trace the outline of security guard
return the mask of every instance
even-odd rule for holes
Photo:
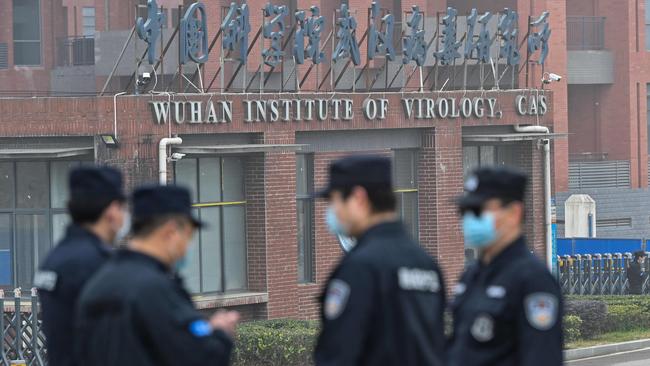
[[[82,293],[78,306],[77,328],[79,333],[76,350],[80,365],[107,366],[129,366],[228,365],[233,344],[232,339],[239,316],[237,312],[219,311],[207,320],[194,308],[190,297],[175,273],[185,263],[185,256],[195,229],[201,226],[201,222],[192,216],[189,192],[183,188],[172,186],[152,186],[136,189],[132,198],[133,221],[129,248],[118,252],[90,281]]]
[[[466,193],[459,201],[466,247],[477,249],[479,253],[479,260],[468,268],[455,288],[453,305],[454,331],[448,354],[448,364],[452,366],[513,365],[520,366],[549,366],[562,365],[563,360],[562,351],[563,344],[561,323],[562,303],[560,288],[550,272],[530,251],[523,236],[524,206],[523,202],[527,181],[526,176],[512,169],[500,167],[480,169],[468,178],[465,185]]]
[[[318,195],[329,200],[326,222],[332,234],[355,237],[357,243],[341,261],[328,280],[322,299],[322,330],[315,351],[316,366],[390,365],[411,366],[420,365],[435,366],[443,364],[444,351],[443,313],[445,306],[445,292],[441,273],[436,263],[408,234],[396,216],[396,200],[392,189],[390,160],[382,157],[356,156],[336,161],[330,167],[330,184]]]
[[[638,295],[642,294],[643,286],[645,279],[646,275],[643,270],[642,266],[645,260],[646,255],[644,251],[641,250],[634,253],[634,261],[630,263],[627,269],[627,276],[629,283],[629,294],[634,295]]]
[[[111,251],[108,245],[113,243],[120,232],[124,232],[125,216],[125,196],[122,189],[122,176],[117,170],[107,167],[83,167],[72,171],[69,177],[69,193],[68,210],[72,221],[63,240],[51,251],[36,274],[34,280],[35,285],[39,290],[39,295],[42,306],[43,326],[47,342],[49,366],[74,366],[73,357],[74,333],[73,328],[75,303],[85,283],[102,264],[109,258]]]

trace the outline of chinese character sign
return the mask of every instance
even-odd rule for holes
[[[230,4],[230,8],[221,25],[222,33],[222,49],[226,50],[233,51],[237,48],[239,49],[239,59],[241,63],[246,64],[248,52],[248,37],[250,32],[249,11],[248,5],[244,3],[238,7],[234,2]]]
[[[136,30],[138,37],[148,44],[147,54],[149,64],[154,64],[156,60],[155,56],[156,54],[156,45],[161,31],[161,27],[166,21],[166,16],[157,6],[156,0],[147,0],[147,18],[146,22],[142,17],[137,18],[136,23]]]
[[[544,64],[549,52],[549,48],[548,43],[551,33],[550,27],[548,23],[548,19],[549,13],[545,11],[540,18],[530,24],[533,29],[538,28],[542,28],[538,31],[533,32],[529,35],[528,42],[528,52],[532,54],[541,49],[541,52],[538,60],[538,64],[542,65]]]
[[[473,9],[467,19],[467,31],[464,55],[466,59],[476,59],[480,63],[486,63],[490,62],[490,47],[492,46],[494,39],[490,35],[487,26],[492,16],[491,12],[486,12],[479,19],[477,9]],[[475,40],[475,29],[477,21],[481,26],[478,36]]]
[[[457,10],[448,6],[446,15],[443,19],[442,44],[442,49],[434,54],[435,58],[439,61],[441,65],[449,65],[461,56],[458,50],[462,44],[461,42],[456,40],[457,36]]]
[[[266,39],[272,41],[270,47],[263,50],[262,55],[265,64],[272,67],[277,66],[281,61],[283,53],[282,46],[282,41],[284,36],[285,22],[285,18],[288,14],[288,10],[286,6],[278,6],[267,3],[264,9],[264,17],[271,17],[271,19],[265,22],[263,29],[263,37]]]
[[[389,13],[382,18],[380,26],[377,26],[377,18],[379,17],[380,7],[377,2],[372,2],[371,7],[371,12],[370,23],[368,31],[368,59],[372,60],[376,54],[384,54],[389,60],[393,61],[395,58],[395,50],[393,44],[393,39],[394,19],[393,15]]]
[[[413,5],[411,15],[407,22],[408,31],[403,39],[403,56],[402,63],[406,64],[412,61],[416,62],[417,66],[423,66],[425,63],[428,46],[424,38],[425,32],[422,28],[423,19],[423,15],[420,11],[418,5]]]
[[[179,51],[181,64],[185,64],[190,60],[199,63],[205,63],[208,59],[208,44],[207,21],[205,8],[202,3],[197,2],[189,6],[180,23],[180,44]]]
[[[294,53],[295,59],[298,64],[303,64],[305,58],[311,59],[313,64],[319,64],[325,55],[320,49],[321,34],[324,26],[324,17],[320,15],[320,9],[316,6],[310,7],[311,16],[306,20],[305,11],[297,11],[295,15],[298,27],[294,41]],[[305,36],[308,40],[308,44],[305,49]]]
[[[499,55],[500,58],[506,58],[507,64],[511,66],[518,65],[520,61],[520,55],[517,42],[517,37],[518,33],[517,26],[518,16],[517,12],[506,8],[504,10],[504,14],[499,21],[498,30],[501,35],[502,39]]]
[[[331,59],[336,62],[340,59],[345,58],[350,58],[355,65],[360,65],[360,57],[359,46],[356,40],[355,32],[357,25],[356,19],[350,15],[347,4],[342,4],[340,8],[340,13],[341,17],[337,20],[338,29],[337,34],[338,42]]]

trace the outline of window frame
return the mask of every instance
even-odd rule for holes
[[[90,37],[94,38],[94,36],[96,29],[96,9],[93,5],[93,7],[88,7],[84,6],[81,10],[82,20],[82,36],[85,37]],[[92,34],[87,34],[86,30],[89,29],[90,26],[86,24],[86,19],[92,19]],[[92,15],[86,15],[84,11],[92,9]]]
[[[418,241],[420,234],[419,199],[419,170],[420,150],[416,148],[407,148],[403,149],[393,149],[392,154],[393,168],[392,177],[394,184],[394,193],[396,197],[398,205],[397,210],[402,221],[414,240]],[[397,178],[397,155],[402,153],[406,153],[410,154],[411,174],[413,178],[413,184],[408,187],[404,186],[404,187],[399,186]],[[405,198],[411,199],[411,195],[415,195],[414,204],[414,215],[415,221],[411,223],[404,222],[404,204]]]
[[[316,278],[315,267],[315,207],[312,195],[314,191],[314,153],[302,153],[296,155],[296,220],[297,232],[302,229],[305,240],[303,243],[298,236],[298,251],[297,255],[298,263],[298,282],[301,284],[307,284],[314,283]],[[298,192],[298,182],[299,178],[298,165],[298,159],[304,159],[303,167],[305,170],[305,192]],[[306,217],[307,222],[300,222],[299,202],[307,212]],[[301,252],[303,262],[301,264]]]
[[[195,175],[196,197],[192,197],[192,208],[198,215],[202,221],[203,208],[219,208],[219,247],[220,259],[219,268],[221,281],[218,285],[221,291],[204,291],[205,285],[203,266],[203,242],[200,229],[195,233],[198,246],[198,259],[199,287],[198,292],[191,292],[195,295],[225,294],[231,292],[239,292],[248,290],[249,284],[249,278],[248,271],[249,267],[248,258],[248,231],[246,215],[247,206],[246,191],[246,173],[247,155],[230,154],[226,155],[188,156],[182,160],[195,160]],[[224,217],[225,207],[231,207],[236,206],[244,207],[244,221],[243,225],[244,235],[243,239],[244,243],[244,258],[243,266],[244,280],[243,278],[244,287],[237,289],[227,289],[226,271],[225,262],[225,240]],[[221,172],[220,177],[220,201],[203,202],[200,200],[201,184],[200,174],[201,168],[201,159],[214,158],[218,159]],[[242,201],[224,201],[224,158],[241,158],[242,168],[243,194]],[[174,162],[174,178],[175,184],[178,183],[176,166],[180,162]]]
[[[56,246],[54,235],[54,216],[60,214],[67,214],[67,208],[63,207],[52,207],[52,164],[56,162],[61,162],[65,161],[78,163],[78,166],[92,161],[81,157],[70,157],[72,158],[52,159],[25,159],[6,161],[4,162],[12,164],[13,175],[12,190],[12,207],[0,207],[0,215],[6,214],[10,215],[11,231],[11,242],[9,246],[11,256],[10,260],[11,266],[11,283],[8,285],[0,284],[0,289],[10,289],[23,285],[18,283],[18,260],[17,256],[18,236],[18,216],[25,215],[43,215],[48,226],[47,233],[48,251],[52,249]],[[45,163],[46,167],[47,181],[47,207],[37,208],[21,208],[17,207],[18,200],[17,189],[17,177],[18,163],[25,163],[23,162]],[[44,258],[41,258],[36,254],[32,269],[35,271],[41,263]],[[32,243],[32,247],[37,254],[38,248],[37,243]]]
[[[12,0],[12,29],[13,37],[12,35],[13,53],[13,62],[15,66],[28,67],[41,67],[43,64],[43,46],[42,42],[43,38],[43,31],[41,15],[42,15],[42,0],[35,0],[37,4],[37,14],[36,18],[38,21],[38,39],[28,40],[30,39],[16,39],[15,24],[16,23],[15,12],[16,4],[21,0]],[[18,63],[16,58],[18,53],[16,51],[16,44],[38,44],[38,63]]]

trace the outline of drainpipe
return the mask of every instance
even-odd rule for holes
[[[182,143],[182,139],[179,137],[173,137],[171,138],[162,138],[159,143],[159,181],[160,185],[167,185],[167,145],[177,145]]]
[[[113,96],[114,112],[114,137],[117,141],[117,114],[116,101],[118,96],[126,94],[126,92],[119,92]]]
[[[544,154],[544,192],[545,212],[544,216],[545,224],[546,259],[547,265],[550,271],[553,272],[552,263],[553,263],[552,250],[552,234],[551,211],[551,174],[550,141],[549,139],[542,139],[539,141],[542,146]],[[529,126],[515,125],[514,128],[517,133],[543,133],[547,134],[551,132],[546,126],[533,125]]]

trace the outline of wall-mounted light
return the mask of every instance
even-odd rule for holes
[[[101,138],[104,143],[107,147],[117,147],[118,145],[118,141],[114,134],[104,134],[99,136],[101,137]]]

